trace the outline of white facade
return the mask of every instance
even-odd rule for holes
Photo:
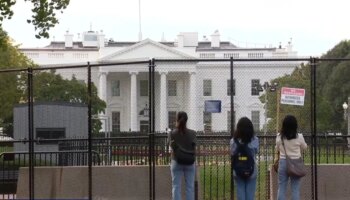
[[[212,36],[212,41],[198,41],[198,33],[180,33],[176,42],[158,42],[148,39],[138,42],[119,42],[109,41],[103,43],[104,35],[99,33],[88,32],[89,38],[96,39],[94,44],[90,42],[72,42],[72,37],[66,32],[66,41],[58,42],[52,42],[49,46],[41,48],[23,49],[20,50],[40,66],[48,66],[80,64],[87,62],[98,63],[144,60],[152,58],[182,59],[205,58],[228,58],[232,57],[236,59],[277,58],[294,58],[298,55],[293,50],[290,42],[286,48],[240,48],[229,42],[220,41],[220,35],[217,30]],[[228,131],[228,112],[230,108],[230,97],[227,92],[227,82],[230,78],[230,62],[157,62],[155,70],[155,93],[156,131],[162,131],[174,125],[169,123],[169,116],[171,120],[176,112],[185,110],[189,115],[188,127],[201,131],[206,125],[213,131]],[[137,64],[135,65],[119,65],[94,68],[92,74],[92,80],[99,90],[99,97],[107,102],[106,116],[102,116],[110,122],[103,121],[109,130],[132,131],[138,131],[147,127],[148,117],[141,114],[148,103],[147,90],[145,95],[143,89],[147,88],[148,64]],[[265,121],[264,114],[264,106],[260,103],[259,95],[252,95],[252,80],[257,79],[261,84],[272,79],[292,72],[300,64],[297,62],[234,62],[235,96],[234,95],[235,116],[236,120],[243,116],[250,117],[257,126],[262,130]],[[204,100],[222,100],[222,113],[213,113],[204,120]],[[66,69],[56,71],[66,78],[71,78],[73,73],[77,79],[87,81],[86,69]]]

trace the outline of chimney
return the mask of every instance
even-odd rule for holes
[[[288,52],[292,52],[293,47],[292,43],[292,39],[291,37],[289,43],[288,41],[287,50]]]
[[[103,34],[103,30],[101,30],[99,36],[98,34],[99,46],[101,48],[105,47],[105,35]]]
[[[214,48],[219,48],[220,46],[220,35],[218,30],[216,30],[211,36],[211,47]]]
[[[66,31],[65,38],[65,48],[73,48],[73,34],[69,34],[69,31]]]
[[[184,47],[184,34],[180,33],[178,36],[178,47]]]

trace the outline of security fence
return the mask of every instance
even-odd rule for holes
[[[196,131],[198,139],[196,163],[198,167],[198,196],[204,199],[236,199],[229,144],[236,123],[241,117],[246,116],[251,119],[260,143],[260,148],[257,160],[259,171],[257,181],[256,199],[274,199],[271,167],[275,154],[275,137],[280,128],[284,115],[295,114],[299,124],[299,130],[304,136],[309,146],[308,150],[303,153],[303,158],[310,170],[310,175],[302,180],[311,189],[302,196],[307,199],[320,199],[321,190],[319,180],[325,175],[318,173],[318,165],[350,164],[349,147],[349,111],[342,107],[342,103],[347,100],[346,81],[337,79],[337,74],[329,73],[329,78],[322,71],[338,64],[343,69],[342,73],[348,77],[350,68],[346,59],[229,59],[155,59],[131,62],[97,63],[90,63],[86,65],[56,66],[0,71],[0,77],[9,84],[0,86],[2,92],[0,122],[6,136],[0,142],[0,199],[16,199],[19,167],[29,167],[28,199],[35,199],[35,168],[41,166],[88,166],[88,189],[88,199],[94,199],[93,184],[93,166],[147,166],[148,192],[143,195],[147,199],[157,199],[156,188],[168,183],[157,182],[156,166],[169,165],[171,159],[167,136],[175,126],[176,112],[185,111],[189,114],[188,127]]]

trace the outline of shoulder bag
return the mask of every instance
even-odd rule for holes
[[[282,144],[285,151],[286,156],[287,168],[287,173],[289,176],[296,177],[302,177],[306,175],[306,168],[302,159],[301,158],[295,159],[291,159],[287,154],[287,152],[284,143],[283,138],[282,140]]]

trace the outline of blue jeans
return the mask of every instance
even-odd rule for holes
[[[239,177],[235,177],[237,188],[237,199],[240,200],[254,200],[255,196],[256,184],[257,177],[255,176],[251,177],[253,178],[247,179],[243,179]]]
[[[175,160],[171,160],[171,166],[172,186],[172,200],[181,200],[181,187],[182,179],[183,175],[185,177],[186,193],[186,200],[194,200],[195,194],[195,187],[194,189],[195,181],[195,164],[191,165],[184,165],[178,164]]]
[[[278,176],[278,193],[277,200],[284,200],[288,197],[286,197],[288,181],[290,177],[291,183],[291,192],[292,200],[299,200],[300,198],[300,186],[301,178],[291,177],[288,176],[287,171],[287,166],[286,159],[280,159],[279,163]]]

